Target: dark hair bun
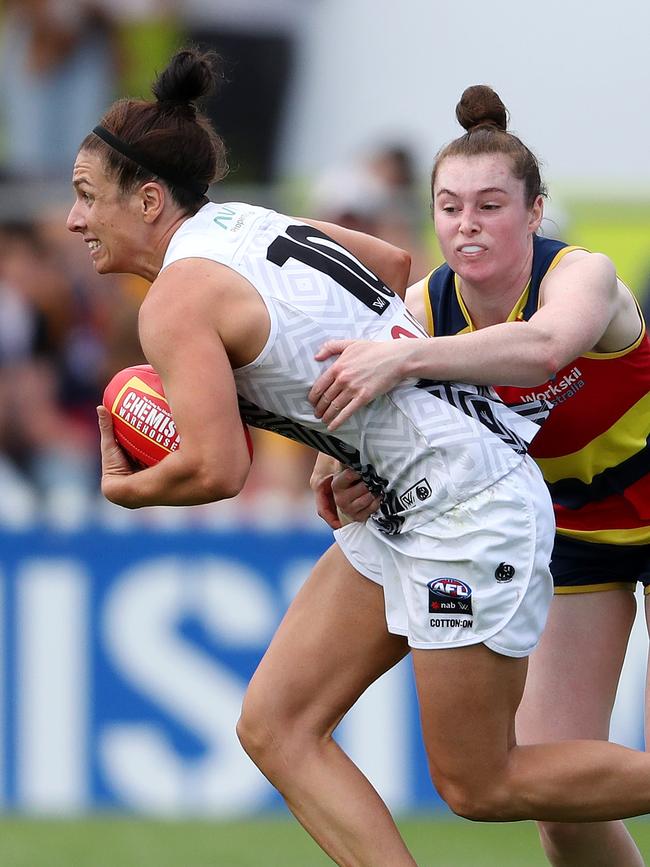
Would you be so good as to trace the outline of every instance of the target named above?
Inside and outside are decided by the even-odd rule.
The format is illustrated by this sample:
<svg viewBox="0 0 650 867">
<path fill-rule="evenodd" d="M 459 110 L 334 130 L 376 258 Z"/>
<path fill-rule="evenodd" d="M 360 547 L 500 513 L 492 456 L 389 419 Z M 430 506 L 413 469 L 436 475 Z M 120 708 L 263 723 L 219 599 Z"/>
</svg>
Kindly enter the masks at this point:
<svg viewBox="0 0 650 867">
<path fill-rule="evenodd" d="M 189 48 L 180 51 L 173 56 L 164 70 L 157 78 L 152 86 L 152 91 L 158 102 L 172 105 L 192 107 L 195 101 L 210 94 L 215 86 L 215 79 L 220 76 L 220 60 L 215 52 Z"/>
<path fill-rule="evenodd" d="M 467 88 L 463 93 L 459 102 L 456 107 L 456 117 L 463 128 L 469 132 L 474 128 L 481 125 L 492 125 L 504 131 L 507 129 L 508 115 L 505 106 L 496 92 L 490 87 L 486 85 L 475 85 Z"/>
</svg>

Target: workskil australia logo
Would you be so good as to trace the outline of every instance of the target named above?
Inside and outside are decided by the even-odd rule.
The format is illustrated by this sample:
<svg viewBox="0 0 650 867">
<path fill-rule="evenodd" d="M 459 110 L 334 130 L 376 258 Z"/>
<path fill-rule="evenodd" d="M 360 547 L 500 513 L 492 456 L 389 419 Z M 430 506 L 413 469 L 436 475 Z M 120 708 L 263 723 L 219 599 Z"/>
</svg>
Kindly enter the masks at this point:
<svg viewBox="0 0 650 867">
<path fill-rule="evenodd" d="M 547 385 L 545 390 L 525 395 L 521 398 L 525 402 L 532 402 L 536 400 L 546 400 L 554 404 L 562 403 L 577 393 L 585 384 L 582 373 L 576 365 L 564 376 L 559 380 L 555 380 Z"/>
</svg>

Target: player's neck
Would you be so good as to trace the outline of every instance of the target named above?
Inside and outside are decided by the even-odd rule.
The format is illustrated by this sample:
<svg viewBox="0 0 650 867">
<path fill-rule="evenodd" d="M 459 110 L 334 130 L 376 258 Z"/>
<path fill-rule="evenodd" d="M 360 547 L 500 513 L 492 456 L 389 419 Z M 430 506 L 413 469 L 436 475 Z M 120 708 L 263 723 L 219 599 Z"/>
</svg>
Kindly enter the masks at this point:
<svg viewBox="0 0 650 867">
<path fill-rule="evenodd" d="M 177 214 L 176 216 L 157 225 L 152 227 L 152 233 L 149 244 L 142 250 L 135 267 L 131 272 L 150 282 L 154 281 L 161 270 L 166 252 L 173 236 L 180 227 L 188 218 L 188 214 Z"/>
<path fill-rule="evenodd" d="M 462 298 L 475 328 L 481 328 L 500 323 L 505 322 L 508 318 L 530 281 L 532 266 L 532 249 L 531 254 L 517 269 L 513 269 L 511 274 L 502 274 L 492 280 L 476 283 L 459 278 L 458 284 Z"/>
</svg>

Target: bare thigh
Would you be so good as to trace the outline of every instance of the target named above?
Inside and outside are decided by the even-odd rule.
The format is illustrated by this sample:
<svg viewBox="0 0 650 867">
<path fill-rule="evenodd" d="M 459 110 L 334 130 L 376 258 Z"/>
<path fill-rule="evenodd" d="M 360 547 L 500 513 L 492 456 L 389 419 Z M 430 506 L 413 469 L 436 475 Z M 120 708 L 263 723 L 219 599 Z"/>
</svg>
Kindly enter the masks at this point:
<svg viewBox="0 0 650 867">
<path fill-rule="evenodd" d="M 635 595 L 626 589 L 591 593 L 558 595 L 553 598 L 546 627 L 539 646 L 530 657 L 528 674 L 523 699 L 517 715 L 517 735 L 520 743 L 535 743 L 573 738 L 586 739 L 608 739 L 611 714 L 619 678 L 636 609 Z"/>
<path fill-rule="evenodd" d="M 440 793 L 450 805 L 455 804 L 471 790 L 484 791 L 495 786 L 497 779 L 504 775 L 510 752 L 515 744 L 514 717 L 523 691 L 527 665 L 527 658 L 513 658 L 497 654 L 481 644 L 446 650 L 413 650 L 413 660 L 419 700 L 423 734 L 433 781 Z"/>
<path fill-rule="evenodd" d="M 303 729 L 323 735 L 330 733 L 365 689 L 406 655 L 409 649 L 405 638 L 389 633 L 386 626 L 382 588 L 358 573 L 350 564 L 337 545 L 333 545 L 321 558 L 291 604 L 251 681 L 245 700 L 245 708 L 261 704 L 265 715 L 279 722 L 299 719 Z"/>
</svg>

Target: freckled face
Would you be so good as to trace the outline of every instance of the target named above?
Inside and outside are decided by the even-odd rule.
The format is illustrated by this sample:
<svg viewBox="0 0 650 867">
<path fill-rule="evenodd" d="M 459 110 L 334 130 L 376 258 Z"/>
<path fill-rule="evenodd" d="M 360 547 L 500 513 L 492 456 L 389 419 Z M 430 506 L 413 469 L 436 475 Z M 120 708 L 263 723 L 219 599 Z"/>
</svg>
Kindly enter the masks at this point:
<svg viewBox="0 0 650 867">
<path fill-rule="evenodd" d="M 106 176 L 100 156 L 96 153 L 82 150 L 78 155 L 73 168 L 73 185 L 75 189 L 75 202 L 69 213 L 66 225 L 70 231 L 80 233 L 87 245 L 97 273 L 129 273 L 138 257 L 140 245 L 142 221 L 140 217 L 139 201 L 136 196 L 121 193 L 114 181 Z"/>
<path fill-rule="evenodd" d="M 433 195 L 433 209 L 436 232 L 441 249 L 446 261 L 462 280 L 477 287 L 503 284 L 504 288 L 527 268 L 532 254 L 532 235 L 540 225 L 543 208 L 540 196 L 530 209 L 525 202 L 523 181 L 512 174 L 510 159 L 501 153 L 471 157 L 452 156 L 444 158 L 438 167 Z"/>
</svg>

